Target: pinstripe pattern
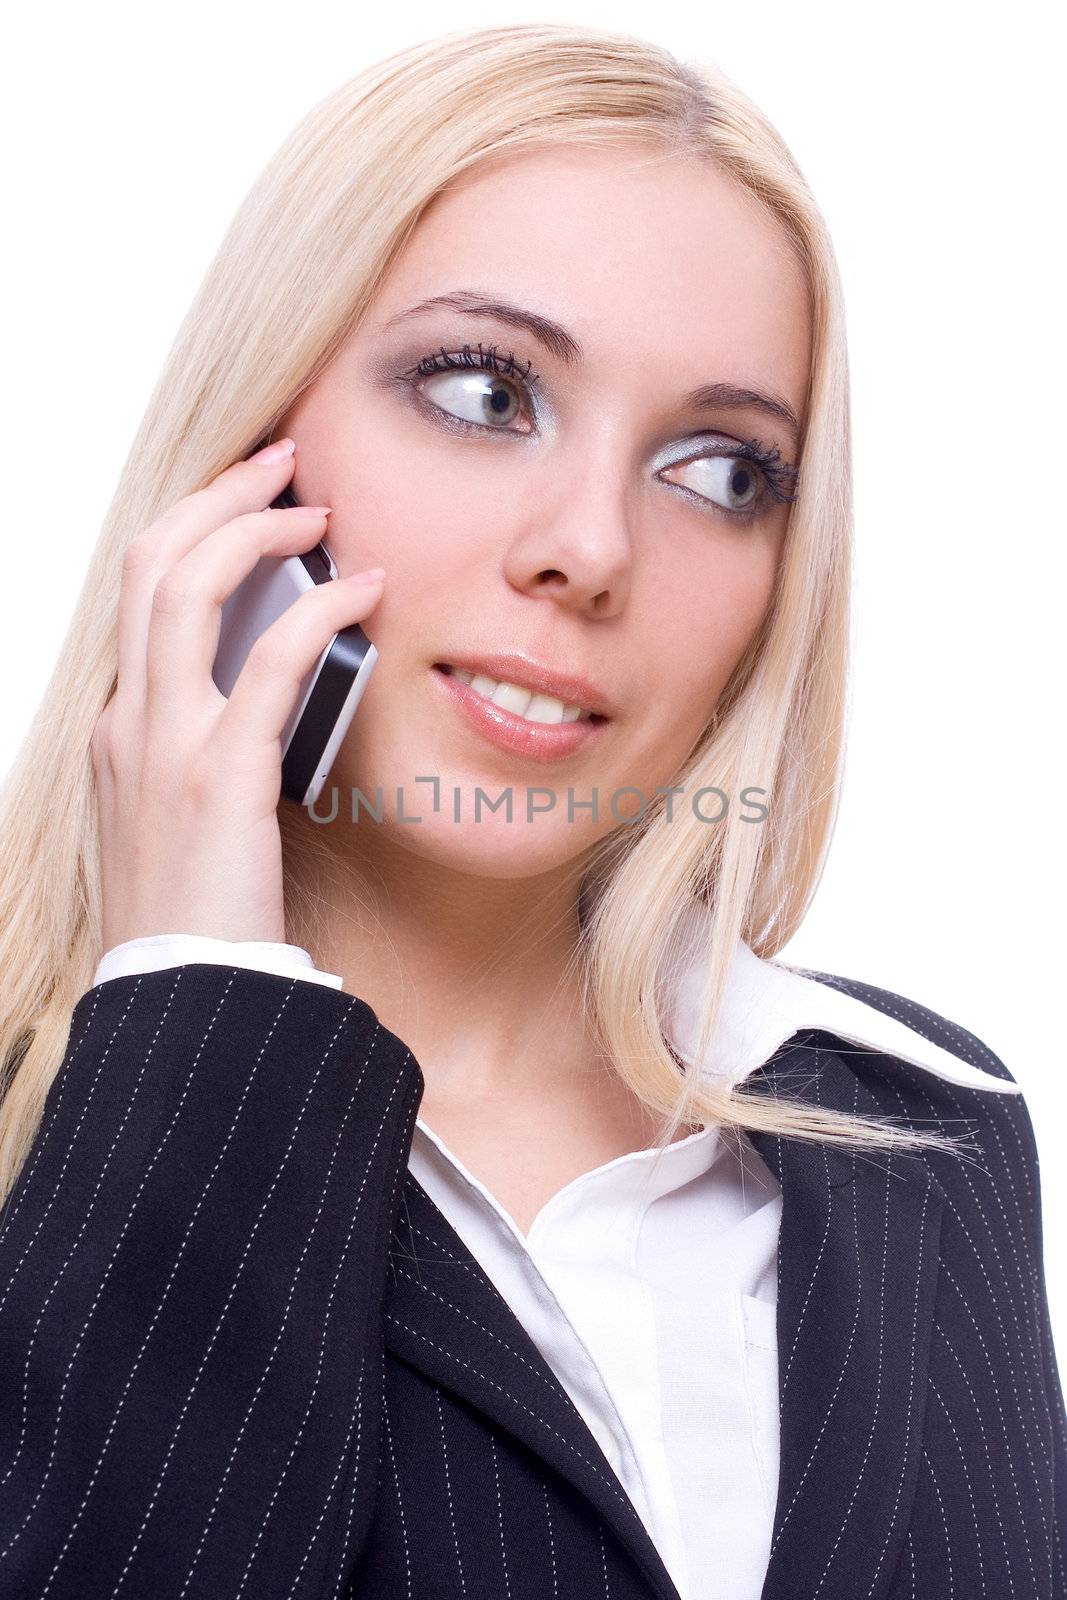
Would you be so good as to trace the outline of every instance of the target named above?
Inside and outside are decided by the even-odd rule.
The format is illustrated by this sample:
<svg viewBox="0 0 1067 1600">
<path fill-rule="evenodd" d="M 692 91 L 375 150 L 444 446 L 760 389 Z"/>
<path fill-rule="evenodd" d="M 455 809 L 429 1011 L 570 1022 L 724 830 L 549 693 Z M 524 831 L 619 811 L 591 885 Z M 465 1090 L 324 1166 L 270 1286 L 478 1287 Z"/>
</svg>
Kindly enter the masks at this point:
<svg viewBox="0 0 1067 1600">
<path fill-rule="evenodd" d="M 1016 1597 L 1067 1596 L 1067 1427 L 1045 1291 L 1037 1146 L 1024 1097 L 983 1094 L 960 1088 L 890 1058 L 864 1051 L 862 1065 L 833 1040 L 812 1038 L 811 1049 L 831 1048 L 862 1080 L 858 1106 L 950 1132 L 973 1128 L 973 1159 L 964 1163 L 938 1153 L 910 1159 L 941 1199 L 940 1262 L 931 1317 L 927 1381 L 919 1423 L 922 1439 L 907 1526 L 905 1557 L 890 1595 L 899 1600 L 908 1595 Z M 1001 1078 L 1012 1077 L 1002 1062 L 975 1036 L 913 1002 L 860 982 L 812 973 L 893 1015 L 969 1062 Z M 901 1496 L 883 1458 L 878 1471 L 894 1486 L 883 1520 L 890 1548 L 897 1543 L 904 1520 Z M 852 1492 L 863 1501 L 862 1472 L 856 1466 Z M 905 1328 L 888 1326 L 887 1338 L 903 1339 Z M 899 1171 L 900 1161 L 878 1157 L 887 1170 Z M 866 1406 L 873 1416 L 877 1383 Z M 785 1193 L 783 1219 L 790 1214 L 790 1197 Z M 835 1088 L 826 1098 L 840 1104 Z M 771 1151 L 755 1141 L 769 1161 Z"/>
<path fill-rule="evenodd" d="M 81 998 L 36 1142 L 0 1222 L 0 1598 L 227 1600 L 231 1597 L 408 1600 L 678 1600 L 660 1557 L 594 1437 L 504 1299 L 405 1165 L 424 1080 L 412 1055 L 363 1002 L 340 991 L 250 969 L 196 963 L 101 983 Z M 841 1108 L 974 1132 L 973 1157 L 857 1155 L 806 1142 L 749 1136 L 783 1187 L 778 1313 L 781 1474 L 764 1600 L 1066 1599 L 1067 1433 L 1045 1297 L 1037 1152 L 1024 1099 L 960 1087 L 894 1059 L 809 1029 L 752 1075 L 751 1085 Z M 907 1000 L 850 980 L 811 974 L 877 1006 L 998 1077 L 1010 1074 L 973 1036 Z"/>
</svg>

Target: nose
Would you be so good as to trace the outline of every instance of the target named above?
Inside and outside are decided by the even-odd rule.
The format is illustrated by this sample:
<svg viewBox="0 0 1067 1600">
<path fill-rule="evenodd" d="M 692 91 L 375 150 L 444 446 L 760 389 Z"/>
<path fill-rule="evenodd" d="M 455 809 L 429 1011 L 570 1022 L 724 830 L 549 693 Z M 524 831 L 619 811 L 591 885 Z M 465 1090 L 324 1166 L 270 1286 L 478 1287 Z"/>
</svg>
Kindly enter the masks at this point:
<svg viewBox="0 0 1067 1600">
<path fill-rule="evenodd" d="M 505 572 L 513 586 L 534 598 L 547 597 L 571 611 L 600 619 L 617 615 L 625 605 L 632 579 L 633 547 L 626 511 L 621 472 L 617 464 L 590 471 L 587 456 L 585 465 L 564 483 L 556 482 L 554 501 L 549 507 L 539 498 L 529 505 L 505 558 Z"/>
</svg>

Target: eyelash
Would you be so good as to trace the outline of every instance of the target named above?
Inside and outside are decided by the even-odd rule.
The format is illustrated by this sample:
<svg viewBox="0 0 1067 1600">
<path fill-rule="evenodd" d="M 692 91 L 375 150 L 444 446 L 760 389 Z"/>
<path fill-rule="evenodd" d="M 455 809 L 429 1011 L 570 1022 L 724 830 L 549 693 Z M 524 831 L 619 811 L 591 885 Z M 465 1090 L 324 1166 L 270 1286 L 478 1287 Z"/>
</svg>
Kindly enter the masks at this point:
<svg viewBox="0 0 1067 1600">
<path fill-rule="evenodd" d="M 539 374 L 530 375 L 531 364 L 528 360 L 521 372 L 512 351 L 506 357 L 500 358 L 496 343 L 484 346 L 478 341 L 478 357 L 474 357 L 470 344 L 464 344 L 461 355 L 457 357 L 446 351 L 444 347 L 421 358 L 417 365 L 401 376 L 408 378 L 415 376 L 427 376 L 435 372 L 459 368 L 485 368 L 513 379 L 533 390 L 539 381 Z M 488 429 L 491 433 L 504 430 Z M 468 425 L 479 428 L 478 423 Z"/>
<path fill-rule="evenodd" d="M 796 501 L 799 470 L 783 461 L 778 447 L 767 448 L 757 439 L 732 442 L 729 452 L 709 452 L 669 464 L 674 467 L 716 455 L 750 462 L 759 468 L 764 480 L 764 491 L 752 506 L 744 510 L 724 507 L 684 485 L 672 485 L 712 509 L 740 523 L 751 523 L 764 513 L 768 501 L 780 504 L 790 504 Z M 443 346 L 423 356 L 416 365 L 396 377 L 415 386 L 415 379 L 442 371 L 472 368 L 490 370 L 515 382 L 529 394 L 539 382 L 539 374 L 531 374 L 529 360 L 521 370 L 512 351 L 502 358 L 495 343 L 485 346 L 479 341 L 476 356 L 469 344 L 464 344 L 460 354 L 449 353 Z M 435 405 L 435 410 L 448 420 L 446 425 L 457 432 L 485 434 L 503 434 L 514 430 L 494 428 L 452 415 Z"/>
</svg>

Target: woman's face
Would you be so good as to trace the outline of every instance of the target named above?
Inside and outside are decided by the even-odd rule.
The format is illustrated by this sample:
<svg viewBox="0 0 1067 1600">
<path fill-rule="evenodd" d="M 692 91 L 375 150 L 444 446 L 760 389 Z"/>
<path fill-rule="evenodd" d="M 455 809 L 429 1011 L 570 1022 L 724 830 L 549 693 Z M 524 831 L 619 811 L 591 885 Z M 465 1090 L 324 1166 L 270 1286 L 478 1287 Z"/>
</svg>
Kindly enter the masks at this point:
<svg viewBox="0 0 1067 1600">
<path fill-rule="evenodd" d="M 568 863 L 622 823 L 673 781 L 768 608 L 783 544 L 797 451 L 812 337 L 804 281 L 779 227 L 750 196 L 712 167 L 678 159 L 566 148 L 497 159 L 438 196 L 419 221 L 358 331 L 274 429 L 297 440 L 293 490 L 301 501 L 332 505 L 326 540 L 342 575 L 378 563 L 387 570 L 382 599 L 363 625 L 380 657 L 316 812 L 325 817 L 336 788 L 341 829 L 350 824 L 352 788 L 385 806 L 382 824 L 359 811 L 360 836 L 383 829 L 407 849 L 461 869 L 501 877 L 526 876 Z M 554 727 L 520 718 L 521 703 L 485 679 L 538 689 L 537 670 L 585 680 L 598 694 L 604 720 L 568 719 Z M 562 701 L 588 709 L 590 691 L 556 683 Z M 773 458 L 762 466 L 737 451 L 751 441 Z M 439 669 L 458 663 L 477 673 L 473 686 Z M 558 711 L 538 696 L 525 715 Z M 477 674 L 482 657 L 514 656 Z"/>
</svg>

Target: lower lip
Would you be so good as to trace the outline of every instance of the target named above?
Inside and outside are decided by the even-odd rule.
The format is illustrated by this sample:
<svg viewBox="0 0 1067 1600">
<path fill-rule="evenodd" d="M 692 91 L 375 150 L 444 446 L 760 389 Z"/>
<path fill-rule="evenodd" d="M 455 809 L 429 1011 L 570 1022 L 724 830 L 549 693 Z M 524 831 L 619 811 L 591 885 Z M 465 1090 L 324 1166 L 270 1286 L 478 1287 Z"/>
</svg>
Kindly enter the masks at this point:
<svg viewBox="0 0 1067 1600">
<path fill-rule="evenodd" d="M 576 720 L 568 723 L 548 724 L 528 721 L 488 700 L 461 679 L 434 666 L 432 675 L 472 727 L 499 748 L 521 757 L 542 761 L 559 760 L 589 746 L 607 725 L 607 721 Z"/>
</svg>

